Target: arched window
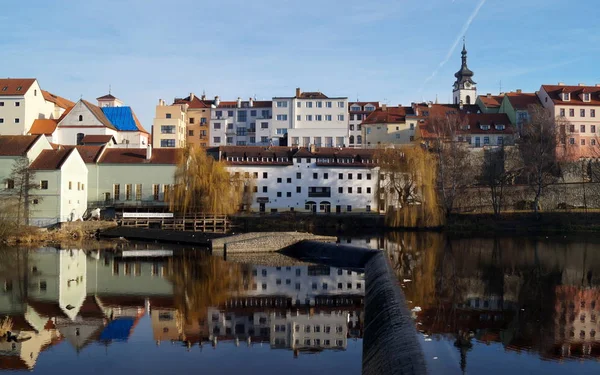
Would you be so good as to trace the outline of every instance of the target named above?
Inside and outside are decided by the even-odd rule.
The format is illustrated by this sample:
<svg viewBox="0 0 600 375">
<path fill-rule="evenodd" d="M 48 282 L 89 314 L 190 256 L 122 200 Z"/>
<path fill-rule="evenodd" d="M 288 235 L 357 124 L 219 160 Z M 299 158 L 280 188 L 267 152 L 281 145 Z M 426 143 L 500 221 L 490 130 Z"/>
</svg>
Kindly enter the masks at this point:
<svg viewBox="0 0 600 375">
<path fill-rule="evenodd" d="M 349 138 L 349 144 L 354 144 L 354 137 L 352 134 Z"/>
<path fill-rule="evenodd" d="M 82 145 L 83 143 L 84 133 L 77 133 L 77 145 Z"/>
<path fill-rule="evenodd" d="M 82 122 L 83 120 L 83 115 L 79 115 L 78 120 L 78 121 Z"/>
<path fill-rule="evenodd" d="M 468 94 L 466 97 L 466 104 L 469 105 L 471 104 L 471 98 Z"/>
<path fill-rule="evenodd" d="M 361 135 L 357 135 L 356 141 L 357 139 L 357 144 L 362 144 L 362 137 Z"/>
<path fill-rule="evenodd" d="M 34 96 L 37 96 L 37 90 L 34 90 Z"/>
</svg>

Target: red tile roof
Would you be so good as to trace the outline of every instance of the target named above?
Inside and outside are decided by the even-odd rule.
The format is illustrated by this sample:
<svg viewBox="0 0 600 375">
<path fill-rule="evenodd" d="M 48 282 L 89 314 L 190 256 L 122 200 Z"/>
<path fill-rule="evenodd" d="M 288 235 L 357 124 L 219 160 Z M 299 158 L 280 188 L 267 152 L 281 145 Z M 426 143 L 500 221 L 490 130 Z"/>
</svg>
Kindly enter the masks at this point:
<svg viewBox="0 0 600 375">
<path fill-rule="evenodd" d="M 104 144 L 114 141 L 115 144 L 116 142 L 113 136 L 111 135 L 85 135 L 82 140 L 83 145 L 84 144 L 91 144 L 95 143 Z"/>
<path fill-rule="evenodd" d="M 81 157 L 86 164 L 95 163 L 98 159 L 105 145 L 88 145 L 66 146 L 61 146 L 52 144 L 54 149 L 58 149 L 58 147 L 70 149 L 75 148 L 79 153 Z"/>
<path fill-rule="evenodd" d="M 52 135 L 56 129 L 58 124 L 58 120 L 52 119 L 36 119 L 33 123 L 31 129 L 29 130 L 29 134 L 34 135 Z"/>
<path fill-rule="evenodd" d="M 523 110 L 528 109 L 529 106 L 534 105 L 541 105 L 539 98 L 536 93 L 514 93 L 506 93 L 505 95 L 515 110 Z"/>
<path fill-rule="evenodd" d="M 60 169 L 63 164 L 71 154 L 73 150 L 73 148 L 60 147 L 59 149 L 43 150 L 37 158 L 30 164 L 30 169 L 35 170 L 55 170 Z"/>
<path fill-rule="evenodd" d="M 0 136 L 0 156 L 24 156 L 42 135 L 19 135 L 17 136 Z"/>
<path fill-rule="evenodd" d="M 111 94 L 109 94 L 96 98 L 98 100 L 112 100 L 117 99 L 116 97 Z"/>
<path fill-rule="evenodd" d="M 145 147 L 141 149 L 107 148 L 102 154 L 97 163 L 106 164 L 177 164 L 181 150 L 173 148 L 156 148 L 152 150 L 152 155 L 150 160 L 145 159 L 147 151 Z"/>
<path fill-rule="evenodd" d="M 64 109 L 67 109 L 74 106 L 76 104 L 75 103 L 69 100 L 53 94 L 47 91 L 43 90 L 42 91 L 43 96 L 46 101 L 54 103 L 57 106 Z"/>
<path fill-rule="evenodd" d="M 328 99 L 328 97 L 324 94 L 321 92 L 301 92 L 299 98 L 304 99 Z"/>
<path fill-rule="evenodd" d="M 0 79 L 0 96 L 19 95 L 24 95 L 29 89 L 35 81 L 35 79 L 11 78 L 7 78 L 5 79 Z"/>
<path fill-rule="evenodd" d="M 489 108 L 499 108 L 504 97 L 503 95 L 496 95 L 498 96 L 490 95 L 480 95 L 479 98 L 480 100 L 484 105 L 485 106 Z"/>
<path fill-rule="evenodd" d="M 211 108 L 213 101 L 211 100 L 202 100 L 202 98 L 195 95 L 194 96 L 193 100 L 190 100 L 190 96 L 189 96 L 185 98 L 175 98 L 173 104 L 187 104 L 190 108 L 194 109 Z"/>
<path fill-rule="evenodd" d="M 600 87 L 592 86 L 573 86 L 551 85 L 542 85 L 542 89 L 547 93 L 554 104 L 561 105 L 597 106 L 600 106 Z M 580 95 L 585 92 L 591 94 L 591 100 L 588 102 L 584 102 Z M 560 93 L 570 93 L 570 101 L 563 101 L 560 96 Z"/>
<path fill-rule="evenodd" d="M 363 121 L 363 125 L 375 124 L 390 123 L 404 123 L 407 115 L 413 113 L 411 107 L 382 107 L 371 112 L 367 118 Z"/>
</svg>

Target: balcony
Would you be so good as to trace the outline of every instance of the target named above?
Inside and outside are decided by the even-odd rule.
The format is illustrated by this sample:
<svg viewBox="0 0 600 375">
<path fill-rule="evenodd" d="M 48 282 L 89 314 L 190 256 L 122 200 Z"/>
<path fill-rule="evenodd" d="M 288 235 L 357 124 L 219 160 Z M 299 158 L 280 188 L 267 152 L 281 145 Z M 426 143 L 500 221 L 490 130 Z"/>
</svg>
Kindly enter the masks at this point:
<svg viewBox="0 0 600 375">
<path fill-rule="evenodd" d="M 310 192 L 308 193 L 308 197 L 315 198 L 330 198 L 331 196 L 331 195 L 330 191 L 326 192 Z"/>
</svg>

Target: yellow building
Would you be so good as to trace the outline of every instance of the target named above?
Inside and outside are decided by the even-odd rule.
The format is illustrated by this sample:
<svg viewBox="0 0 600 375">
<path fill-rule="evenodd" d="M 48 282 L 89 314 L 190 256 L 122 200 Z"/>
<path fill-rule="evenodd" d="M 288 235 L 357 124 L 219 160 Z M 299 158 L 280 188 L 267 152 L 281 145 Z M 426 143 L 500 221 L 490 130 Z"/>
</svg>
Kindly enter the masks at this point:
<svg viewBox="0 0 600 375">
<path fill-rule="evenodd" d="M 210 128 L 211 108 L 214 103 L 212 100 L 207 100 L 205 95 L 199 97 L 191 93 L 187 98 L 177 98 L 174 100 L 174 104 L 187 105 L 187 110 L 186 114 L 187 122 L 187 144 L 195 146 L 208 147 L 210 138 Z"/>
<path fill-rule="evenodd" d="M 390 107 L 383 105 L 374 111 L 363 121 L 362 126 L 364 145 L 367 148 L 393 144 L 409 144 L 414 141 L 417 124 L 416 119 L 411 120 L 407 120 L 407 116 L 413 113 L 411 107 Z"/>
<path fill-rule="evenodd" d="M 186 120 L 186 113 L 188 108 L 188 104 L 180 104 L 166 105 L 164 100 L 160 99 L 156 109 L 152 130 L 153 148 L 182 148 L 186 146 L 187 137 Z"/>
</svg>

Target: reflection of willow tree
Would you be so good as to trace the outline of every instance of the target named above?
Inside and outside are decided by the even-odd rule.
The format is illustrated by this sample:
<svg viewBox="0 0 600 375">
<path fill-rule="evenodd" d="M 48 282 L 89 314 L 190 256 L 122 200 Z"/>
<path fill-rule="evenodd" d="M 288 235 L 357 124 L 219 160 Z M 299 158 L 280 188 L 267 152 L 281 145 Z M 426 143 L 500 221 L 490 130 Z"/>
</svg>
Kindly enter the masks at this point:
<svg viewBox="0 0 600 375">
<path fill-rule="evenodd" d="M 376 158 L 380 171 L 381 179 L 376 197 L 381 198 L 380 207 L 386 209 L 386 224 L 391 227 L 437 227 L 442 225 L 444 218 L 439 206 L 436 188 L 436 167 L 435 155 L 419 146 L 400 148 L 389 148 L 377 150 Z"/>
<path fill-rule="evenodd" d="M 185 319 L 186 323 L 206 319 L 208 307 L 217 307 L 225 303 L 230 297 L 239 293 L 243 285 L 248 285 L 249 272 L 246 265 L 226 262 L 222 259 L 205 254 L 196 252 L 170 259 L 170 273 L 169 278 L 173 285 L 175 306 Z"/>
<path fill-rule="evenodd" d="M 205 149 L 194 147 L 188 147 L 181 152 L 174 176 L 174 182 L 173 193 L 169 195 L 171 209 L 182 214 L 198 213 L 229 214 L 235 213 L 239 208 L 242 198 L 242 183 L 240 179 L 230 175 L 224 162 L 217 161 L 206 153 Z"/>
</svg>

